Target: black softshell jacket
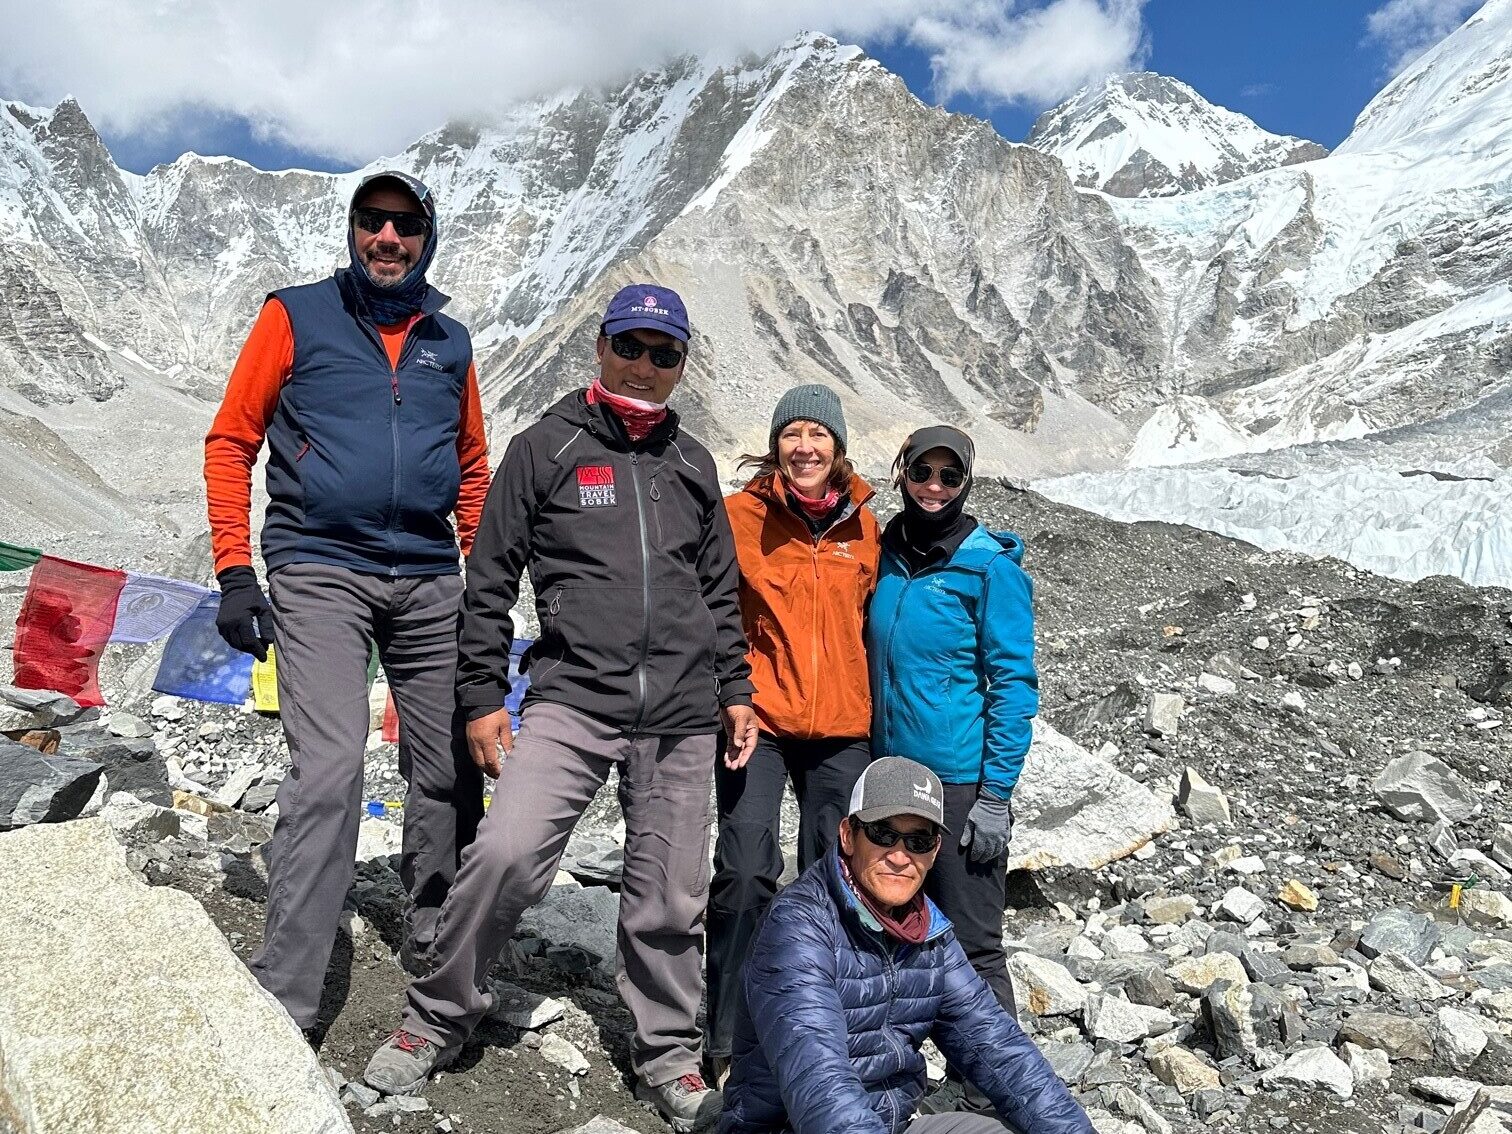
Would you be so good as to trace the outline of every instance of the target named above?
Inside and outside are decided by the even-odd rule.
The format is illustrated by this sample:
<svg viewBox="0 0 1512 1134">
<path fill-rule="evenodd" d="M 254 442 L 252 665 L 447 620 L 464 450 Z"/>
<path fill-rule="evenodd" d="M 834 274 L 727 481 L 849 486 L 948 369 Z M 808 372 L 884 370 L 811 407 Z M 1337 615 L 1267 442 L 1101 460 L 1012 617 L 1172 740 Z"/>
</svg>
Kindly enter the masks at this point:
<svg viewBox="0 0 1512 1134">
<path fill-rule="evenodd" d="M 512 440 L 495 474 L 467 565 L 457 680 L 459 705 L 466 709 L 502 706 L 509 687 L 510 610 L 517 599 L 522 571 L 530 570 L 541 633 L 524 662 L 531 685 L 526 701 L 545 700 L 569 706 L 635 734 L 694 735 L 718 731 L 720 706 L 750 703 L 752 690 L 737 597 L 738 570 L 732 536 L 712 457 L 700 443 L 681 431 L 672 411 L 642 442 L 632 443 L 614 413 L 577 391 L 560 399 L 543 417 Z"/>
</svg>

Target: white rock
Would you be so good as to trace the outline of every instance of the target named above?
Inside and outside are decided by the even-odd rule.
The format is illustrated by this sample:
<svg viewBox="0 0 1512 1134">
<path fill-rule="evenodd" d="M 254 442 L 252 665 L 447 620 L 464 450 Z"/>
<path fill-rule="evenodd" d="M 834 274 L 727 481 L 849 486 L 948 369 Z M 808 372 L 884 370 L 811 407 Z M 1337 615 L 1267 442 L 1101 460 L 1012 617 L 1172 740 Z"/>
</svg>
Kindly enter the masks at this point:
<svg viewBox="0 0 1512 1134">
<path fill-rule="evenodd" d="M 1179 989 L 1193 995 L 1199 995 L 1218 980 L 1228 980 L 1235 985 L 1249 984 L 1248 975 L 1239 958 L 1225 950 L 1183 960 L 1166 970 L 1166 974 Z"/>
<path fill-rule="evenodd" d="M 1453 852 L 1449 857 L 1449 863 L 1455 875 L 1462 876 L 1475 876 L 1481 880 L 1499 884 L 1512 880 L 1512 874 L 1482 852 L 1473 848 L 1461 848 Z"/>
<path fill-rule="evenodd" d="M 1008 869 L 1043 870 L 1061 865 L 1093 870 L 1132 853 L 1156 835 L 1171 830 L 1176 818 L 1168 797 L 1161 797 L 1036 718 L 1033 725 L 1033 741 L 1014 794 L 1014 830 L 1007 863 Z"/>
<path fill-rule="evenodd" d="M 1480 1019 L 1464 1011 L 1449 1007 L 1439 1008 L 1436 1016 L 1435 1045 L 1438 1052 L 1451 1067 L 1462 1071 L 1468 1069 L 1483 1052 L 1489 1041 L 1489 1036 Z"/>
<path fill-rule="evenodd" d="M 112 794 L 98 815 L 118 835 L 133 835 L 154 841 L 179 835 L 181 831 L 181 817 L 178 812 L 142 800 L 125 792 L 117 792 Z"/>
<path fill-rule="evenodd" d="M 1020 1003 L 1036 1016 L 1075 1015 L 1083 1010 L 1089 990 L 1077 981 L 1064 966 L 1033 954 L 1021 952 L 1009 958 L 1010 975 L 1020 984 L 1026 995 Z"/>
<path fill-rule="evenodd" d="M 1150 944 L 1137 927 L 1130 925 L 1117 925 L 1104 934 L 1103 945 L 1109 951 L 1120 954 L 1142 953 L 1150 951 Z"/>
<path fill-rule="evenodd" d="M 23 1130 L 93 1134 L 152 1131 L 156 1134 L 200 1134 L 211 1126 L 220 1134 L 349 1134 L 352 1126 L 308 1044 L 283 1009 L 257 984 L 196 900 L 171 887 L 148 887 L 131 871 L 107 824 L 97 819 L 71 823 L 39 825 L 0 836 L 0 1048 L 6 1052 L 1 1096 L 23 1118 Z"/>
<path fill-rule="evenodd" d="M 570 1042 L 555 1033 L 548 1032 L 543 1035 L 540 1050 L 541 1057 L 575 1075 L 586 1075 L 590 1069 L 590 1064 L 580 1049 Z"/>
<path fill-rule="evenodd" d="M 243 767 L 232 773 L 222 788 L 214 794 L 213 799 L 229 808 L 236 808 L 248 790 L 260 777 L 265 769 L 256 764 Z"/>
<path fill-rule="evenodd" d="M 165 694 L 155 698 L 150 707 L 150 712 L 153 717 L 167 721 L 178 721 L 183 719 L 185 711 L 181 702 L 177 697 Z"/>
<path fill-rule="evenodd" d="M 1228 824 L 1231 820 L 1231 811 L 1229 803 L 1224 793 L 1209 783 L 1194 768 L 1186 767 L 1183 772 L 1177 795 L 1178 807 L 1196 823 Z"/>
<path fill-rule="evenodd" d="M 1459 910 L 1462 920 L 1473 927 L 1485 929 L 1502 928 L 1512 926 L 1512 899 L 1502 892 L 1476 887 L 1462 891 L 1459 906 Z"/>
<path fill-rule="evenodd" d="M 1144 724 L 1145 731 L 1158 736 L 1172 737 L 1178 734 L 1180 719 L 1185 709 L 1185 700 L 1180 694 L 1170 693 L 1152 693 L 1146 709 Z"/>
<path fill-rule="evenodd" d="M 491 987 L 493 1003 L 488 1014 L 522 1030 L 540 1030 L 561 1017 L 565 1010 L 564 1004 L 559 1000 L 529 991 L 506 981 L 495 981 Z"/>
<path fill-rule="evenodd" d="M 1371 987 L 1401 999 L 1410 1000 L 1437 1000 L 1452 995 L 1452 991 L 1429 975 L 1411 961 L 1397 953 L 1385 953 L 1371 961 L 1367 970 Z"/>
<path fill-rule="evenodd" d="M 1254 875 L 1264 873 L 1267 868 L 1265 862 L 1257 856 L 1251 855 L 1239 857 L 1228 863 L 1227 869 L 1232 872 L 1244 875 Z"/>
<path fill-rule="evenodd" d="M 1389 1083 L 1391 1076 L 1391 1063 L 1389 1055 L 1384 1050 L 1363 1048 L 1346 1040 L 1341 1049 L 1344 1057 L 1350 1068 L 1356 1088 L 1375 1082 Z"/>
<path fill-rule="evenodd" d="M 1125 1043 L 1139 1042 L 1148 1037 L 1169 1031 L 1175 1024 L 1174 1016 L 1163 1009 L 1134 1004 L 1111 995 L 1094 993 L 1088 997 L 1083 1014 L 1086 1031 L 1093 1038 Z"/>
<path fill-rule="evenodd" d="M 1278 1084 L 1296 1084 L 1301 1086 L 1326 1088 L 1342 1099 L 1350 1099 L 1354 1091 L 1355 1081 L 1350 1067 L 1327 1048 L 1311 1048 L 1296 1053 L 1262 1075 L 1262 1082 L 1268 1086 Z"/>
<path fill-rule="evenodd" d="M 1260 898 L 1241 886 L 1235 886 L 1226 892 L 1218 904 L 1218 913 L 1226 919 L 1246 925 L 1256 920 L 1264 912 L 1264 903 Z"/>
<path fill-rule="evenodd" d="M 154 730 L 151 724 L 131 714 L 119 711 L 113 711 L 106 726 L 108 732 L 116 736 L 126 738 L 143 738 L 151 736 Z"/>
<path fill-rule="evenodd" d="M 356 861 L 360 862 L 400 853 L 402 848 L 402 828 L 400 824 L 384 819 L 365 817 L 360 821 Z"/>
<path fill-rule="evenodd" d="M 1499 823 L 1493 835 L 1491 851 L 1491 858 L 1506 869 L 1512 870 L 1512 824 L 1506 823 Z"/>
<path fill-rule="evenodd" d="M 1479 810 L 1479 801 L 1472 787 L 1446 764 L 1424 752 L 1411 752 L 1389 762 L 1374 782 L 1373 791 L 1392 814 L 1403 820 L 1429 822 L 1443 820 L 1452 823 L 1469 817 Z"/>
<path fill-rule="evenodd" d="M 1229 678 L 1206 672 L 1199 674 L 1197 682 L 1199 688 L 1209 693 L 1220 696 L 1226 696 L 1237 692 L 1238 684 Z"/>
</svg>

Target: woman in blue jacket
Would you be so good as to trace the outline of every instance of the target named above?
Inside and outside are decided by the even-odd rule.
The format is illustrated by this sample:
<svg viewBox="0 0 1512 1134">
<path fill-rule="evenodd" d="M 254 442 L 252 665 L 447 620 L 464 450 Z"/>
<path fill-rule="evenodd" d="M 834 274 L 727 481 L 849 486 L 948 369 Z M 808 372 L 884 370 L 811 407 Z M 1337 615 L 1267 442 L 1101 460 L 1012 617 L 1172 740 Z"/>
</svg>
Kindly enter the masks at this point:
<svg viewBox="0 0 1512 1134">
<path fill-rule="evenodd" d="M 873 753 L 905 757 L 929 766 L 944 784 L 946 826 L 953 836 L 928 876 L 927 894 L 951 921 L 969 961 L 1010 1014 L 1015 1006 L 1002 943 L 1007 851 L 1012 823 L 1011 796 L 1028 750 L 1038 702 L 1030 579 L 1019 566 L 1024 544 L 1012 533 L 992 533 L 964 510 L 971 486 L 974 445 L 965 433 L 944 425 L 917 430 L 904 444 L 893 469 L 904 507 L 884 528 L 879 582 L 870 607 L 866 638 L 873 699 Z"/>
</svg>

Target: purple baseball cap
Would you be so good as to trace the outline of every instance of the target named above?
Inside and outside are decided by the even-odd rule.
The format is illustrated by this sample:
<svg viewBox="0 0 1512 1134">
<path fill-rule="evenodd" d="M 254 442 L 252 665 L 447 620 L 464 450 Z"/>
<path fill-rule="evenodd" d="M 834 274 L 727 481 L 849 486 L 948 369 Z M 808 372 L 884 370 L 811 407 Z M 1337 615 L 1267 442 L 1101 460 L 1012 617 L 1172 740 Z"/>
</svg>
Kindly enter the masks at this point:
<svg viewBox="0 0 1512 1134">
<path fill-rule="evenodd" d="M 610 301 L 605 311 L 602 328 L 604 334 L 611 335 L 634 329 L 647 329 L 664 332 L 683 342 L 689 339 L 689 322 L 685 306 L 679 295 L 672 289 L 652 284 L 633 284 L 620 289 Z"/>
</svg>

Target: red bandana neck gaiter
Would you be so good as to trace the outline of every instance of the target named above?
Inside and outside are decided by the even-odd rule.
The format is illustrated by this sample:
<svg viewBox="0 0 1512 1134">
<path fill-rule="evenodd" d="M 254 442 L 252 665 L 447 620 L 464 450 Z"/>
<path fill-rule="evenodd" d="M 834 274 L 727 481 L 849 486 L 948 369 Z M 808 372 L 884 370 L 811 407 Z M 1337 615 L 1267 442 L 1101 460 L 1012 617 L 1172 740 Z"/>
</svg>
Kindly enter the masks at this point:
<svg viewBox="0 0 1512 1134">
<path fill-rule="evenodd" d="M 589 404 L 604 403 L 624 424 L 630 440 L 637 443 L 644 439 L 667 415 L 666 403 L 650 403 L 613 394 L 604 387 L 600 379 L 595 378 L 586 395 Z"/>
<path fill-rule="evenodd" d="M 887 934 L 905 943 L 919 945 L 927 939 L 929 924 L 926 902 L 922 890 L 905 906 L 896 911 L 887 911 L 873 900 L 855 881 L 845 857 L 840 854 L 839 859 L 843 882 L 879 923 Z"/>
<path fill-rule="evenodd" d="M 812 498 L 805 495 L 789 482 L 787 487 L 791 497 L 808 516 L 815 520 L 821 520 L 835 508 L 840 498 L 838 490 L 831 488 L 820 498 Z"/>
</svg>

